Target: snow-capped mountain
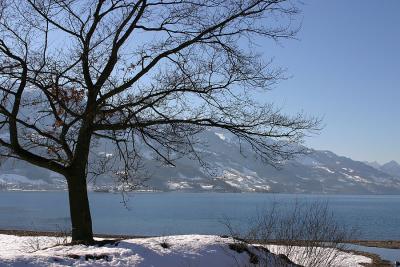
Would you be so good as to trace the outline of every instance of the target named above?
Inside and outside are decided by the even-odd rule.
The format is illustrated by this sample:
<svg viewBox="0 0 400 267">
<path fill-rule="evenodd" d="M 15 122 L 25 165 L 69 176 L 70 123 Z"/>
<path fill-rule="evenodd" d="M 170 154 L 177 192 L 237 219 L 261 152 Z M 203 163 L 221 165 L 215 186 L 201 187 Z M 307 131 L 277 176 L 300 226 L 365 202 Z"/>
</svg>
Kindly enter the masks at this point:
<svg viewBox="0 0 400 267">
<path fill-rule="evenodd" d="M 176 167 L 164 166 L 158 161 L 154 159 L 154 155 L 148 150 L 143 151 L 143 164 L 150 178 L 142 189 L 149 189 L 165 191 L 181 190 L 185 191 L 258 192 L 314 193 L 369 194 L 395 194 L 400 193 L 400 178 L 361 162 L 337 155 L 329 151 L 308 150 L 308 154 L 298 157 L 290 161 L 283 162 L 279 169 L 260 161 L 252 151 L 244 145 L 239 153 L 239 144 L 234 136 L 228 133 L 217 130 L 210 130 L 202 133 L 199 138 L 202 142 L 196 147 L 208 168 L 204 169 L 197 161 L 187 158 L 182 158 L 176 161 Z M 62 177 L 49 171 L 31 165 L 27 163 L 8 159 L 3 162 L 0 167 L 0 187 L 4 188 L 45 189 L 55 189 L 66 188 Z M 97 179 L 95 187 L 105 189 L 112 187 L 114 183 L 107 177 L 102 177 Z M 394 163 L 385 167 L 397 167 Z M 110 151 L 101 151 L 97 153 L 110 153 Z"/>
<path fill-rule="evenodd" d="M 161 167 L 155 168 L 156 164 L 150 160 L 146 163 L 153 172 L 152 179 L 148 182 L 157 189 L 164 186 L 171 190 L 210 190 L 233 191 L 257 191 L 299 193 L 393 193 L 400 193 L 400 180 L 388 174 L 357 161 L 344 157 L 339 156 L 329 151 L 309 150 L 307 155 L 299 156 L 293 160 L 282 163 L 281 167 L 277 169 L 258 160 L 250 149 L 242 148 L 242 152 L 245 156 L 239 153 L 239 148 L 234 137 L 222 132 L 214 131 L 208 131 L 203 133 L 201 138 L 207 143 L 202 147 L 202 157 L 214 172 L 213 178 L 197 164 L 187 159 L 178 160 L 176 168 Z"/>
</svg>

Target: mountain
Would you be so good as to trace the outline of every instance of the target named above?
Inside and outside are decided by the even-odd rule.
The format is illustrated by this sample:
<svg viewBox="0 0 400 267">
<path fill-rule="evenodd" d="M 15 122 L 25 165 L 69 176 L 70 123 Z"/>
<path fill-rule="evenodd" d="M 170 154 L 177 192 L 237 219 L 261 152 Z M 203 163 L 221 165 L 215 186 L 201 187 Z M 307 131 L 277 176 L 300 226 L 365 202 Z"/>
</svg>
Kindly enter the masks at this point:
<svg viewBox="0 0 400 267">
<path fill-rule="evenodd" d="M 377 161 L 370 162 L 366 161 L 364 161 L 364 163 L 374 168 L 379 170 L 381 166 Z"/>
<path fill-rule="evenodd" d="M 400 194 L 400 178 L 385 171 L 370 166 L 362 162 L 356 161 L 346 157 L 339 156 L 332 152 L 309 149 L 307 154 L 282 163 L 279 169 L 261 162 L 250 148 L 242 144 L 239 151 L 239 142 L 232 134 L 215 129 L 202 132 L 198 138 L 202 141 L 196 147 L 208 168 L 203 168 L 198 161 L 187 158 L 182 158 L 176 161 L 176 167 L 165 166 L 156 160 L 152 152 L 143 148 L 143 164 L 150 178 L 141 189 L 146 190 L 177 191 L 187 191 L 202 192 L 206 191 L 229 192 L 269 192 L 294 193 L 358 194 Z M 7 159 L 0 167 L 0 188 L 45 189 L 60 189 L 65 188 L 65 183 L 59 175 L 23 162 Z M 115 187 L 113 181 L 107 176 L 97 177 L 96 184 L 91 188 L 105 191 Z M 107 151 L 107 145 L 99 145 L 104 151 L 99 151 L 95 153 L 112 155 L 112 151 Z M 385 169 L 397 170 L 398 164 L 391 163 L 384 165 Z"/>
<path fill-rule="evenodd" d="M 62 190 L 66 188 L 66 183 L 63 177 L 55 173 L 50 171 L 30 164 L 22 161 L 19 161 L 12 159 L 3 160 L 0 166 L 0 189 L 13 190 Z"/>
<path fill-rule="evenodd" d="M 280 170 L 265 164 L 258 160 L 249 148 L 241 147 L 244 156 L 239 153 L 239 146 L 234 137 L 224 132 L 212 131 L 202 133 L 201 139 L 207 141 L 205 146 L 201 148 L 203 157 L 216 174 L 215 178 L 211 178 L 195 163 L 186 159 L 178 161 L 176 169 L 163 167 L 155 168 L 150 167 L 154 172 L 150 181 L 156 188 L 167 179 L 167 188 L 173 190 L 198 190 L 257 191 L 296 193 L 323 193 L 364 194 L 400 193 L 400 180 L 388 174 L 357 161 L 344 157 L 339 156 L 329 151 L 321 151 L 309 149 L 308 154 L 283 163 Z M 148 162 L 149 166 L 156 163 Z"/>
<path fill-rule="evenodd" d="M 395 177 L 400 178 L 400 164 L 399 164 L 395 161 L 393 160 L 389 162 L 382 165 L 375 161 L 373 162 L 366 162 L 364 163 L 376 169 L 391 175 Z"/>
<path fill-rule="evenodd" d="M 399 164 L 395 161 L 391 161 L 387 163 L 382 165 L 380 168 L 380 170 L 381 170 L 396 177 L 400 178 L 400 164 Z"/>
</svg>

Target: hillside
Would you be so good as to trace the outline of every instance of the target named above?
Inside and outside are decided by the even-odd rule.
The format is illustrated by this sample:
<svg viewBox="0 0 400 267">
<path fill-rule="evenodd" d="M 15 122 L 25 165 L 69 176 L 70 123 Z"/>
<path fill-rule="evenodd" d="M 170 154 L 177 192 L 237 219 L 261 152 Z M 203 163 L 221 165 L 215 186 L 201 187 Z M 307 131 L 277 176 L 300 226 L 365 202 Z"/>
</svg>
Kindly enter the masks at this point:
<svg viewBox="0 0 400 267">
<path fill-rule="evenodd" d="M 400 193 L 400 181 L 399 176 L 395 176 L 361 162 L 337 155 L 332 152 L 309 149 L 306 155 L 299 156 L 293 160 L 284 162 L 277 168 L 260 161 L 248 146 L 242 144 L 240 148 L 237 139 L 229 133 L 216 130 L 209 130 L 198 135 L 200 141 L 196 148 L 208 167 L 204 169 L 197 161 L 187 158 L 182 158 L 176 161 L 176 167 L 164 166 L 158 161 L 154 159 L 155 155 L 143 147 L 141 151 L 143 156 L 143 165 L 150 179 L 145 182 L 145 186 L 138 188 L 143 190 L 184 191 L 252 192 L 308 193 L 349 194 L 395 194 Z M 7 189 L 62 189 L 66 186 L 63 178 L 52 172 L 12 159 L 7 159 L 0 165 L 0 188 Z M 103 176 L 96 179 L 96 183 L 90 187 L 102 190 L 114 190 L 118 189 L 110 178 Z M 111 145 L 100 144 L 95 153 L 112 155 Z"/>
</svg>

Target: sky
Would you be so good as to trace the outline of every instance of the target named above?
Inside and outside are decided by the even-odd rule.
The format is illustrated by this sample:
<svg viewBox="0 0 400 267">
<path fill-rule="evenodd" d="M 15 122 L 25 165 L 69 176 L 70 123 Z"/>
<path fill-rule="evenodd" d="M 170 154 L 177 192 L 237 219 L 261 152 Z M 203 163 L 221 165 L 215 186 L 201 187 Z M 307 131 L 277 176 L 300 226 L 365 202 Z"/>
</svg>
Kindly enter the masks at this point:
<svg viewBox="0 0 400 267">
<path fill-rule="evenodd" d="M 265 57 L 273 57 L 275 65 L 287 68 L 286 74 L 290 79 L 282 81 L 271 91 L 263 95 L 266 101 L 274 102 L 288 112 L 293 113 L 301 111 L 307 114 L 323 118 L 324 129 L 318 134 L 307 139 L 305 144 L 315 149 L 330 150 L 338 154 L 362 161 L 376 161 L 383 163 L 393 160 L 400 162 L 400 1 L 396 0 L 375 1 L 371 0 L 305 0 L 301 8 L 302 27 L 298 35 L 298 40 L 286 40 L 277 45 L 270 42 L 263 43 L 261 47 Z"/>
<path fill-rule="evenodd" d="M 323 130 L 318 134 L 306 139 L 306 145 L 315 149 L 327 150 L 361 161 L 376 161 L 383 163 L 394 160 L 400 163 L 400 17 L 400 0 L 302 0 L 303 4 L 298 6 L 302 11 L 299 17 L 303 25 L 297 36 L 298 40 L 284 40 L 278 45 L 272 41 L 263 41 L 257 49 L 263 53 L 266 60 L 273 58 L 275 66 L 286 68 L 289 79 L 282 81 L 269 91 L 262 95 L 263 100 L 274 103 L 289 113 L 294 114 L 300 112 L 323 118 Z"/>
</svg>

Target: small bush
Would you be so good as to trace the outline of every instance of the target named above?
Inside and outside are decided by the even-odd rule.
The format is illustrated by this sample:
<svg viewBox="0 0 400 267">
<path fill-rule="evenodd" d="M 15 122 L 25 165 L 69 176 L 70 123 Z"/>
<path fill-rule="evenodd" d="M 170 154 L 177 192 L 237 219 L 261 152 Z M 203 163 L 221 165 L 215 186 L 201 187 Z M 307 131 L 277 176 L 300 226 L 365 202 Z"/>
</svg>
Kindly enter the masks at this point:
<svg viewBox="0 0 400 267">
<path fill-rule="evenodd" d="M 345 242 L 354 238 L 357 233 L 356 229 L 350 229 L 340 223 L 335 219 L 334 214 L 330 211 L 327 203 L 321 202 L 303 202 L 296 201 L 292 205 L 286 206 L 275 202 L 270 209 L 266 210 L 257 217 L 252 219 L 253 224 L 248 228 L 248 232 L 242 233 L 236 230 L 228 219 L 224 223 L 231 235 L 237 240 L 241 240 L 241 244 L 247 242 L 258 243 L 264 248 L 275 248 L 273 252 L 278 253 L 281 258 L 288 262 L 294 261 L 298 264 L 306 266 L 319 267 L 327 267 L 332 266 L 346 248 Z M 239 252 L 241 245 L 235 245 L 233 249 Z M 268 249 L 264 253 L 266 258 L 269 253 Z M 276 245 L 279 247 L 273 247 L 269 245 Z"/>
<path fill-rule="evenodd" d="M 168 243 L 164 241 L 165 242 L 161 242 L 160 245 L 162 248 L 167 249 L 171 247 L 172 246 Z"/>
</svg>

